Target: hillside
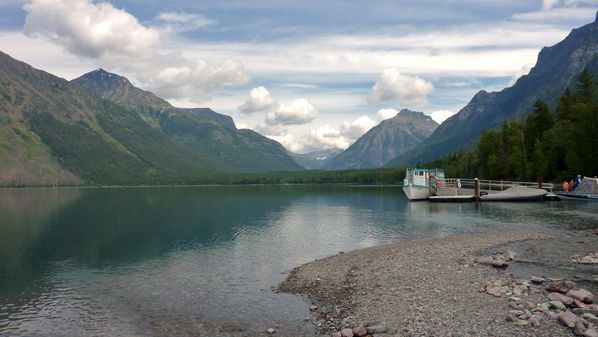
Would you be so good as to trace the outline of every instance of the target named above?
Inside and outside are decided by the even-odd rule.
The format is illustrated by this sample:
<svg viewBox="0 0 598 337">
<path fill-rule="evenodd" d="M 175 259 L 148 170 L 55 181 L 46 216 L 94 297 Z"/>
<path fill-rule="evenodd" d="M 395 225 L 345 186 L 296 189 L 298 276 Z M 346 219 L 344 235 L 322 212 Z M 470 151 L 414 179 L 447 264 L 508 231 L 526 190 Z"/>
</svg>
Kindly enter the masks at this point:
<svg viewBox="0 0 598 337">
<path fill-rule="evenodd" d="M 487 92 L 483 90 L 477 93 L 465 107 L 444 122 L 438 128 L 430 137 L 411 150 L 389 162 L 385 166 L 396 167 L 422 162 L 427 162 L 469 145 L 476 141 L 483 129 L 496 128 L 506 121 L 527 116 L 532 111 L 535 100 L 543 99 L 553 110 L 558 103 L 558 99 L 567 87 L 571 86 L 574 80 L 586 66 L 595 67 L 596 63 L 595 59 L 598 52 L 598 22 L 595 21 L 580 28 L 574 29 L 564 40 L 553 46 L 543 48 L 539 54 L 536 65 L 532 68 L 528 75 L 522 76 L 514 85 L 499 92 Z"/>
<path fill-rule="evenodd" d="M 439 125 L 429 117 L 420 112 L 403 109 L 394 117 L 383 121 L 360 137 L 357 141 L 344 151 L 324 165 L 325 169 L 335 170 L 344 169 L 376 168 L 382 166 L 388 161 L 398 156 L 412 148 L 426 139 Z"/>
<path fill-rule="evenodd" d="M 10 185 L 143 184 L 188 183 L 214 173 L 300 168 L 279 144 L 245 129 L 231 134 L 231 125 L 224 126 L 204 115 L 217 114 L 203 109 L 182 109 L 180 113 L 160 113 L 158 109 L 141 107 L 138 111 L 101 98 L 70 82 L 34 68 L 0 52 L 0 185 Z M 132 90 L 117 97 L 138 100 L 148 96 L 142 95 L 132 98 Z M 210 143 L 213 138 L 234 140 Z M 154 96 L 152 104 L 165 102 Z"/>
<path fill-rule="evenodd" d="M 296 170 L 302 169 L 287 153 L 282 145 L 251 130 L 238 130 L 231 117 L 217 113 L 208 108 L 177 108 L 152 93 L 135 87 L 124 77 L 98 69 L 73 80 L 72 83 L 80 86 L 97 95 L 134 111 L 152 127 L 165 133 L 171 140 L 184 146 L 190 150 L 206 154 L 231 170 L 237 172 L 254 172 Z"/>
</svg>

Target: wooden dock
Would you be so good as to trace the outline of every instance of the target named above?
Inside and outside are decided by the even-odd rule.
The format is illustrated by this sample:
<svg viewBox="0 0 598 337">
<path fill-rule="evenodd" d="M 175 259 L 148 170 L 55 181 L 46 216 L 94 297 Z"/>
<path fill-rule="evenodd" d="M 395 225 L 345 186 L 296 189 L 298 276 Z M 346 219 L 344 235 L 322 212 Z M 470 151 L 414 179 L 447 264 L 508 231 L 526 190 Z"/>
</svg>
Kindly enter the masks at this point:
<svg viewBox="0 0 598 337">
<path fill-rule="evenodd" d="M 436 181 L 430 183 L 430 195 L 429 200 L 435 202 L 470 202 L 475 200 L 479 200 L 480 196 L 490 194 L 494 194 L 515 186 L 521 186 L 525 187 L 545 189 L 548 193 L 547 195 L 553 195 L 554 184 L 550 183 L 495 180 L 468 179 L 460 178 L 432 178 Z"/>
</svg>

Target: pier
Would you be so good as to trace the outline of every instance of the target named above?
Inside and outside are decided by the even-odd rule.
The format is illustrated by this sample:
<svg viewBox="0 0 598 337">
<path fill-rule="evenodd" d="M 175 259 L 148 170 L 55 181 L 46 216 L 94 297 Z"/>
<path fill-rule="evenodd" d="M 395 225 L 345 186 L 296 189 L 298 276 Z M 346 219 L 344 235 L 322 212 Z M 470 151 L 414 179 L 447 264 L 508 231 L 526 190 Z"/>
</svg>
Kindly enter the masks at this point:
<svg viewBox="0 0 598 337">
<path fill-rule="evenodd" d="M 439 202 L 467 202 L 480 200 L 480 198 L 486 195 L 492 195 L 506 190 L 513 187 L 524 187 L 538 189 L 544 189 L 548 193 L 543 197 L 549 199 L 556 198 L 553 192 L 554 184 L 550 183 L 544 183 L 541 181 L 533 182 L 495 180 L 483 180 L 476 178 L 472 179 L 456 178 L 431 178 L 430 185 L 429 200 Z"/>
</svg>

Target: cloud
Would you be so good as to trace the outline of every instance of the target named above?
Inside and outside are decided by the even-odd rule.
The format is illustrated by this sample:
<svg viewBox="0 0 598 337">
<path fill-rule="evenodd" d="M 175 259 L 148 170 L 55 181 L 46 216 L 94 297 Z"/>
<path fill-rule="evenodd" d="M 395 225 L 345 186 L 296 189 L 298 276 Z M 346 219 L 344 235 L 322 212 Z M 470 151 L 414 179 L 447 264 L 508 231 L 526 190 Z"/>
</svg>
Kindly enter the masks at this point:
<svg viewBox="0 0 598 337">
<path fill-rule="evenodd" d="M 343 149 L 347 148 L 350 144 L 348 140 L 341 135 L 341 131 L 328 125 L 324 125 L 324 126 L 311 130 L 306 140 L 306 148 L 310 150 L 314 150 L 324 148 L 338 148 Z"/>
<path fill-rule="evenodd" d="M 596 0 L 543 0 L 542 5 L 542 9 L 546 11 L 552 9 L 557 6 L 562 4 L 566 6 L 570 6 L 591 5 L 597 5 L 598 1 Z"/>
<path fill-rule="evenodd" d="M 307 123 L 313 120 L 318 114 L 317 110 L 305 99 L 301 98 L 293 101 L 289 104 L 280 104 L 277 110 L 269 113 L 266 117 L 266 123 L 271 124 L 280 124 L 284 125 L 301 124 Z"/>
<path fill-rule="evenodd" d="M 154 19 L 164 25 L 161 27 L 169 32 L 179 33 L 193 31 L 203 27 L 211 25 L 216 24 L 216 21 L 208 18 L 202 15 L 189 13 L 179 12 L 162 12 Z"/>
<path fill-rule="evenodd" d="M 68 51 L 75 54 L 92 58 L 99 58 L 109 54 L 133 56 L 149 52 L 160 40 L 160 34 L 158 30 L 142 26 L 134 16 L 107 3 L 94 4 L 87 0 L 82 1 L 68 0 L 33 0 L 22 7 L 27 13 L 23 32 L 29 37 L 45 37 L 62 46 Z"/>
<path fill-rule="evenodd" d="M 380 109 L 377 113 L 377 118 L 379 122 L 396 116 L 398 113 L 397 109 L 387 108 L 385 109 Z"/>
<path fill-rule="evenodd" d="M 107 3 L 94 3 L 90 0 L 32 0 L 22 7 L 27 13 L 24 29 L 26 35 L 33 38 L 43 37 L 64 48 L 69 53 L 94 60 L 104 67 L 131 76 L 143 86 L 166 98 L 187 98 L 192 97 L 196 100 L 208 100 L 211 93 L 224 85 L 249 83 L 251 79 L 243 64 L 231 59 L 225 59 L 209 63 L 199 58 L 189 58 L 179 52 L 158 53 L 159 44 L 164 37 L 176 30 L 183 30 L 208 24 L 209 20 L 197 15 L 182 13 L 162 13 L 157 18 L 167 24 L 164 29 L 144 26 L 132 15 Z"/>
<path fill-rule="evenodd" d="M 377 122 L 373 120 L 369 117 L 364 115 L 358 118 L 351 122 L 346 121 L 342 123 L 340 130 L 340 134 L 345 137 L 352 141 L 360 137 L 369 130 L 377 124 Z"/>
<path fill-rule="evenodd" d="M 397 68 L 387 68 L 381 74 L 378 80 L 373 87 L 368 97 L 368 101 L 373 103 L 390 101 L 399 103 L 404 106 L 415 107 L 423 106 L 427 104 L 427 95 L 432 92 L 434 88 L 432 84 L 418 77 L 405 75 L 401 74 Z"/>
<path fill-rule="evenodd" d="M 559 3 L 559 0 L 543 0 L 542 5 L 542 9 L 545 10 L 549 10 L 551 9 Z"/>
<path fill-rule="evenodd" d="M 260 111 L 269 111 L 278 107 L 278 103 L 273 99 L 269 91 L 263 86 L 258 87 L 254 88 L 250 91 L 248 100 L 244 101 L 246 102 L 237 108 L 242 113 L 248 114 Z"/>
<path fill-rule="evenodd" d="M 513 74 L 511 79 L 509 83 L 509 87 L 510 86 L 514 85 L 519 78 L 523 76 L 528 74 L 534 65 L 532 64 L 527 64 L 523 66 L 522 66 L 520 70 L 519 70 Z"/>
<path fill-rule="evenodd" d="M 439 124 L 443 123 L 444 121 L 456 113 L 450 110 L 436 110 L 438 111 L 433 111 L 430 115 L 431 118 Z"/>
</svg>

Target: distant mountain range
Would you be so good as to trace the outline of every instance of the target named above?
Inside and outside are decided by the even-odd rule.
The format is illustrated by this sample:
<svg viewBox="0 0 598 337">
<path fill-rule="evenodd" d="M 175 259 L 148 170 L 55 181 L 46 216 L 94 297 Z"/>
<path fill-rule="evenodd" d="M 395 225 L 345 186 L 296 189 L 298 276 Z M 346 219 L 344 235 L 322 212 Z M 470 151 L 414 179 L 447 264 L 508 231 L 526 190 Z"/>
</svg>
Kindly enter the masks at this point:
<svg viewBox="0 0 598 337">
<path fill-rule="evenodd" d="M 514 85 L 499 92 L 487 92 L 483 90 L 477 93 L 464 108 L 441 124 L 433 134 L 420 144 L 386 164 L 391 167 L 399 167 L 422 162 L 426 163 L 456 150 L 472 144 L 477 140 L 484 129 L 496 128 L 506 121 L 527 116 L 533 109 L 533 105 L 536 100 L 541 99 L 548 103 L 553 109 L 557 106 L 559 98 L 578 76 L 586 66 L 595 73 L 598 68 L 598 20 L 574 30 L 562 41 L 551 47 L 544 47 L 539 54 L 537 62 L 528 75 L 520 77 Z"/>
<path fill-rule="evenodd" d="M 302 169 L 287 153 L 282 145 L 251 130 L 237 130 L 231 118 L 207 109 L 183 109 L 174 107 L 153 94 L 133 86 L 126 78 L 99 69 L 70 82 L 34 68 L 0 52 L 0 185 L 118 184 L 143 184 L 190 183 L 207 175 L 229 172 L 260 172 L 274 170 L 298 170 Z"/>
<path fill-rule="evenodd" d="M 306 153 L 307 154 L 289 153 L 295 160 L 298 164 L 307 169 L 321 169 L 331 160 L 343 151 L 342 149 L 335 148 L 333 149 L 328 149 Z"/>
<path fill-rule="evenodd" d="M 323 168 L 331 170 L 348 169 L 375 168 L 380 167 L 390 160 L 399 156 L 419 144 L 432 134 L 432 133 L 439 125 L 430 117 L 425 115 L 421 112 L 412 111 L 407 109 L 403 109 L 394 117 L 381 122 L 367 132 L 348 148 L 344 151 L 324 164 Z"/>
</svg>

